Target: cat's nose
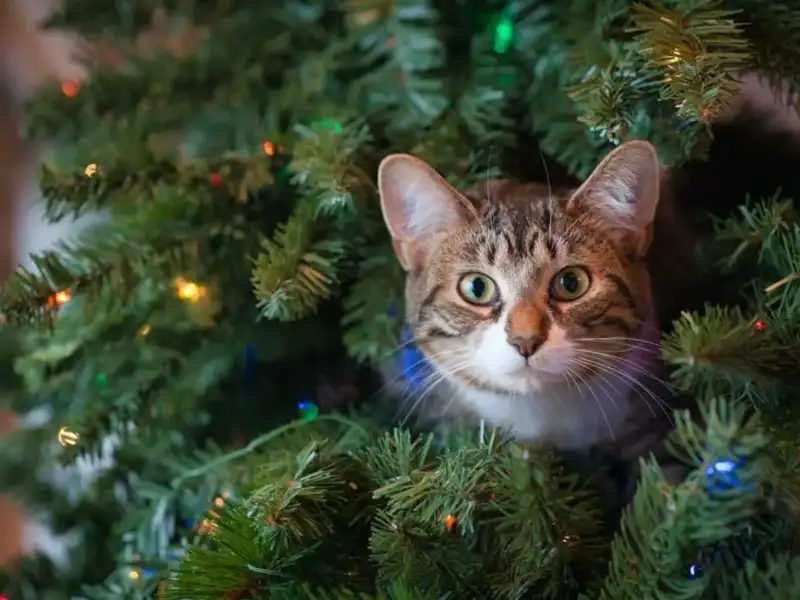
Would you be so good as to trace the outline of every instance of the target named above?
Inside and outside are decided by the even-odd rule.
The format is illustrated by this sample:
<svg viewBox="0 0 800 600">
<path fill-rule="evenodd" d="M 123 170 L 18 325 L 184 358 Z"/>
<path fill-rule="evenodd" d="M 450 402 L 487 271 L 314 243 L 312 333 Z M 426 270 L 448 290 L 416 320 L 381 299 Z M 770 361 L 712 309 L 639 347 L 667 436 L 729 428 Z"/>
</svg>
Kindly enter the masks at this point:
<svg viewBox="0 0 800 600">
<path fill-rule="evenodd" d="M 508 337 L 508 342 L 517 349 L 520 355 L 527 359 L 535 353 L 544 342 L 544 338 L 539 335 L 515 335 Z"/>
</svg>

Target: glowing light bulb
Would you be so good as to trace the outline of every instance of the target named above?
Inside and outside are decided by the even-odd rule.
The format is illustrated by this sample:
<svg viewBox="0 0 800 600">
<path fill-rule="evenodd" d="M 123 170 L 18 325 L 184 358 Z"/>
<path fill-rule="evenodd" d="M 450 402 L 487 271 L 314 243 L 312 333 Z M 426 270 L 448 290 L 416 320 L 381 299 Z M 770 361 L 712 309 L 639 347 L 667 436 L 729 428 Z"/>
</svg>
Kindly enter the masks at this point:
<svg viewBox="0 0 800 600">
<path fill-rule="evenodd" d="M 139 579 L 140 575 L 140 573 L 136 570 L 131 570 L 129 573 L 129 578 L 135 581 Z"/>
<path fill-rule="evenodd" d="M 96 163 L 92 163 L 87 165 L 84 171 L 84 172 L 87 177 L 91 177 L 95 175 L 98 169 L 98 167 Z"/>
<path fill-rule="evenodd" d="M 63 94 L 68 97 L 73 98 L 79 93 L 80 87 L 80 82 L 76 80 L 70 80 L 62 83 L 61 88 Z"/>
<path fill-rule="evenodd" d="M 181 279 L 177 279 L 175 283 L 178 297 L 183 300 L 191 302 L 196 302 L 204 295 L 204 288 L 195 283 Z"/>
<path fill-rule="evenodd" d="M 60 445 L 64 447 L 71 446 L 75 446 L 80 439 L 80 435 L 70 430 L 66 427 L 63 427 L 58 430 L 57 438 Z"/>
<path fill-rule="evenodd" d="M 494 36 L 494 51 L 498 53 L 506 53 L 510 48 L 513 42 L 514 34 L 514 27 L 512 19 L 507 15 L 502 15 L 497 21 L 495 25 Z"/>
<path fill-rule="evenodd" d="M 60 306 L 68 302 L 71 298 L 71 292 L 68 290 L 62 290 L 50 296 L 47 301 L 48 308 L 55 308 Z"/>
<path fill-rule="evenodd" d="M 263 145 L 264 151 L 268 156 L 274 156 L 275 152 L 275 146 L 273 143 L 269 141 L 265 141 Z"/>
<path fill-rule="evenodd" d="M 140 337 L 146 337 L 151 331 L 151 327 L 149 324 L 145 324 L 138 330 L 137 335 Z"/>
</svg>

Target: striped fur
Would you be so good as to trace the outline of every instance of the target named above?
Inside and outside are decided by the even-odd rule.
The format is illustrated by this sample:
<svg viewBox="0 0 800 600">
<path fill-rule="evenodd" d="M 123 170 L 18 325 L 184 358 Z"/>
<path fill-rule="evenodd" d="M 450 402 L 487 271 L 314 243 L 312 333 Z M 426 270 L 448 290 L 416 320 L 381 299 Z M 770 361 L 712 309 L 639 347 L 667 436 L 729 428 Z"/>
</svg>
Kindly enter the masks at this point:
<svg viewBox="0 0 800 600">
<path fill-rule="evenodd" d="M 522 441 L 549 443 L 565 452 L 602 455 L 628 465 L 658 447 L 670 425 L 664 402 L 669 396 L 658 351 L 659 336 L 645 255 L 651 241 L 661 175 L 651 146 L 638 142 L 624 145 L 611 154 L 579 189 L 550 189 L 544 185 L 496 181 L 464 194 L 455 190 L 420 160 L 398 155 L 385 159 L 379 178 L 384 213 L 399 258 L 407 272 L 406 315 L 416 344 L 433 366 L 433 375 L 417 409 L 434 418 L 468 418 L 506 429 Z M 566 300 L 554 292 L 554 282 L 566 271 L 577 267 L 589 274 L 588 292 L 578 298 Z M 464 297 L 459 282 L 477 272 L 494 283 L 495 297 L 478 305 Z"/>
</svg>

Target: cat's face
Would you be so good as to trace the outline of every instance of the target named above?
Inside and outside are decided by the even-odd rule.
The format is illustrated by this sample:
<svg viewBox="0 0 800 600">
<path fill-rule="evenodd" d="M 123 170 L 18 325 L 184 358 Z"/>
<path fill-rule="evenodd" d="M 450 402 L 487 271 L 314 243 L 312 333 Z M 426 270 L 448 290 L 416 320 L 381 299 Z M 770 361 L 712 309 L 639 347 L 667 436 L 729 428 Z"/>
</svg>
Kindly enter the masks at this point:
<svg viewBox="0 0 800 600">
<path fill-rule="evenodd" d="M 589 374 L 609 375 L 637 342 L 641 328 L 651 311 L 649 279 L 643 259 L 647 247 L 658 196 L 659 166 L 652 145 L 635 141 L 614 150 L 577 191 L 550 190 L 545 186 L 497 182 L 478 193 L 466 195 L 454 190 L 427 164 L 403 154 L 384 159 L 379 178 L 383 208 L 398 257 L 407 272 L 406 300 L 408 321 L 418 346 L 443 375 L 470 387 L 511 395 L 546 390 L 549 386 L 576 383 Z"/>
</svg>

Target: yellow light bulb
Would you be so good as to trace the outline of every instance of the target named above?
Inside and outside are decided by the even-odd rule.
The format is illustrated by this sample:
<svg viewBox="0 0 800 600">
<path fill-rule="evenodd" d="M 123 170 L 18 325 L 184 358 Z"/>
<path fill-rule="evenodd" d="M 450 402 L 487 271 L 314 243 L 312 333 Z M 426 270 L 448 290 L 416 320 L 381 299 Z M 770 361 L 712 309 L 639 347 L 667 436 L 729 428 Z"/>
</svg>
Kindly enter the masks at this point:
<svg viewBox="0 0 800 600">
<path fill-rule="evenodd" d="M 97 164 L 93 163 L 86 165 L 85 171 L 84 171 L 86 176 L 91 177 L 96 174 L 98 168 Z"/>
<path fill-rule="evenodd" d="M 175 283 L 176 284 L 177 294 L 180 299 L 192 302 L 196 302 L 204 295 L 204 288 L 195 283 L 181 279 L 177 279 Z"/>
<path fill-rule="evenodd" d="M 149 324 L 145 324 L 137 332 L 138 336 L 142 337 L 146 337 L 151 331 L 151 327 Z"/>
<path fill-rule="evenodd" d="M 140 573 L 136 570 L 131 570 L 129 573 L 129 575 L 130 579 L 134 580 L 138 580 L 140 576 Z"/>
<path fill-rule="evenodd" d="M 75 446 L 78 442 L 80 438 L 80 435 L 70 430 L 66 427 L 62 427 L 58 432 L 57 437 L 59 444 L 64 447 L 69 446 Z"/>
</svg>

